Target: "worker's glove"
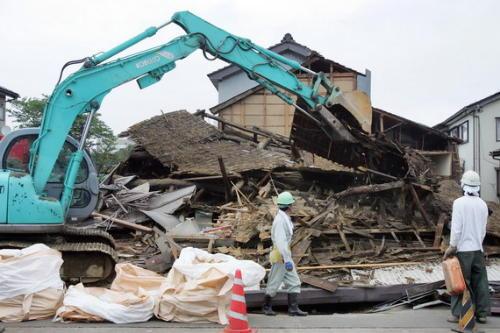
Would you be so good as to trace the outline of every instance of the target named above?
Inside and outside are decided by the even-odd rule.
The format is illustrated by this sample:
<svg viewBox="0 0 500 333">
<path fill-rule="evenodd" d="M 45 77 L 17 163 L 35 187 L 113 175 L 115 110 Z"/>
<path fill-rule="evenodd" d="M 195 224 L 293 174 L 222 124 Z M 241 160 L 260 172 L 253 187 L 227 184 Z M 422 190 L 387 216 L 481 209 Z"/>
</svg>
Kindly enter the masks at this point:
<svg viewBox="0 0 500 333">
<path fill-rule="evenodd" d="M 292 271 L 293 269 L 293 263 L 291 262 L 286 262 L 285 265 L 285 269 L 288 271 Z"/>
<path fill-rule="evenodd" d="M 443 260 L 445 260 L 456 255 L 457 251 L 457 248 L 454 246 L 449 246 L 446 250 L 443 257 Z"/>
</svg>

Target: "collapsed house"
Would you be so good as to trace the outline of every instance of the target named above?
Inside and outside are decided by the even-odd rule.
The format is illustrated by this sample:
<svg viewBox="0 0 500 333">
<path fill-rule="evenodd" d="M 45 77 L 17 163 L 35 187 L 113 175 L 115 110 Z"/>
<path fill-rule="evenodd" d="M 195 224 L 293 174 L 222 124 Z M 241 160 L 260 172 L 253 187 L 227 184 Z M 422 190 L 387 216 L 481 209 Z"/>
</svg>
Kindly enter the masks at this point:
<svg viewBox="0 0 500 333">
<path fill-rule="evenodd" d="M 240 259 L 249 259 L 269 268 L 267 255 L 271 249 L 270 230 L 276 209 L 275 196 L 283 190 L 291 191 L 297 200 L 292 216 L 295 226 L 292 254 L 305 283 L 325 290 L 335 290 L 337 286 L 383 285 L 391 283 L 376 273 L 377 269 L 434 262 L 434 268 L 422 268 L 416 276 L 408 275 L 407 284 L 428 282 L 420 272 L 428 270 L 428 279 L 434 276 L 443 250 L 447 243 L 447 226 L 453 199 L 461 195 L 459 186 L 453 179 L 436 176 L 431 169 L 432 162 L 418 150 L 377 134 L 361 137 L 353 153 L 359 157 L 348 159 L 349 165 L 342 165 L 323 150 L 323 142 L 311 140 L 300 147 L 286 137 L 257 128 L 248 129 L 203 111 L 191 114 L 186 111 L 177 111 L 151 118 L 131 127 L 127 133 L 137 144 L 127 161 L 118 167 L 103 188 L 105 192 L 100 214 L 106 227 L 114 221 L 125 222 L 148 236 L 136 238 L 135 248 L 127 241 L 117 240 L 122 259 L 158 271 L 167 270 L 183 246 L 201 247 L 209 252 L 229 254 Z M 492 255 L 499 254 L 500 210 L 495 209 L 489 224 L 486 253 Z M 387 292 L 383 298 L 379 293 L 368 301 L 383 301 L 395 293 Z M 206 122 L 203 118 L 218 122 L 220 129 Z M 316 154 L 316 160 L 310 160 L 311 153 Z M 367 163 L 370 159 L 381 163 Z M 362 164 L 361 156 L 367 157 Z M 257 293 L 255 304 L 260 300 Z M 329 300 L 331 295 L 322 295 Z M 296 130 L 299 136 L 301 127 Z"/>
<path fill-rule="evenodd" d="M 411 302 L 409 294 L 420 300 L 436 297 L 436 289 L 442 285 L 439 260 L 448 241 L 447 230 L 453 200 L 462 194 L 456 180 L 462 172 L 457 155 L 456 140 L 441 132 L 377 108 L 373 109 L 370 135 L 351 125 L 346 114 L 336 110 L 330 110 L 348 129 L 341 138 L 329 135 L 328 128 L 334 127 L 325 116 L 320 125 L 292 108 L 247 78 L 234 66 L 230 65 L 208 75 L 219 91 L 219 104 L 211 109 L 211 113 L 200 110 L 194 114 L 178 111 L 160 115 L 134 125 L 125 133 L 137 144 L 127 160 L 117 167 L 102 186 L 104 192 L 99 214 L 103 225 L 113 231 L 118 225 L 138 231 L 131 242 L 125 238 L 116 241 L 122 259 L 160 272 L 168 270 L 182 247 L 191 246 L 254 261 L 269 268 L 268 255 L 271 248 L 270 230 L 276 209 L 275 196 L 283 190 L 291 191 L 297 200 L 292 215 L 295 226 L 292 254 L 304 283 L 314 288 L 301 295 L 303 303 L 381 302 L 406 295 L 402 302 Z M 298 60 L 312 70 L 325 72 L 333 82 L 345 91 L 361 90 L 370 94 L 370 72 L 363 74 L 328 59 L 285 36 L 281 43 L 270 49 Z M 493 214 L 488 227 L 486 254 L 499 254 L 500 211 L 492 206 Z M 248 305 L 253 306 L 261 304 L 262 291 L 249 294 Z M 490 278 L 500 280 L 499 262 L 492 261 Z M 301 80 L 310 80 L 306 74 L 297 73 Z"/>
</svg>

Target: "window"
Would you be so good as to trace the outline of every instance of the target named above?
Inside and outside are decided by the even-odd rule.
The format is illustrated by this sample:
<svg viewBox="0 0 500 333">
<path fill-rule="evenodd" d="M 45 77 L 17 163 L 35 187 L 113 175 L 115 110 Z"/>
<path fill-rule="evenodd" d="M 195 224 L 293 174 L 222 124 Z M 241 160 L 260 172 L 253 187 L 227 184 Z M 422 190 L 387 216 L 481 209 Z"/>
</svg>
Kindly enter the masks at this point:
<svg viewBox="0 0 500 333">
<path fill-rule="evenodd" d="M 12 141 L 6 151 L 7 158 L 4 160 L 2 168 L 7 169 L 12 171 L 28 173 L 29 171 L 30 148 L 37 136 L 35 135 L 28 135 L 24 136 L 20 136 Z M 57 159 L 52 173 L 49 179 L 49 183 L 63 183 L 67 167 L 69 163 L 72 153 L 77 149 L 72 145 L 66 141 Z M 89 173 L 87 164 L 84 159 L 81 163 L 79 171 L 77 176 L 76 183 L 83 183 L 87 178 Z"/>
<path fill-rule="evenodd" d="M 496 122 L 496 141 L 500 141 L 500 118 L 495 118 Z"/>
<path fill-rule="evenodd" d="M 5 99 L 0 97 L 0 121 L 5 121 L 6 104 Z"/>
<path fill-rule="evenodd" d="M 458 138 L 462 140 L 464 144 L 465 143 L 469 141 L 469 123 L 467 120 L 459 125 L 450 129 L 448 134 L 452 137 Z M 499 131 L 498 125 L 498 121 L 497 123 L 497 138 L 500 138 L 498 135 L 498 129 Z M 500 141 L 500 140 L 497 139 L 497 141 Z"/>
<path fill-rule="evenodd" d="M 500 168 L 496 167 L 498 168 L 495 168 L 496 174 L 496 181 L 497 197 L 500 197 Z"/>
</svg>

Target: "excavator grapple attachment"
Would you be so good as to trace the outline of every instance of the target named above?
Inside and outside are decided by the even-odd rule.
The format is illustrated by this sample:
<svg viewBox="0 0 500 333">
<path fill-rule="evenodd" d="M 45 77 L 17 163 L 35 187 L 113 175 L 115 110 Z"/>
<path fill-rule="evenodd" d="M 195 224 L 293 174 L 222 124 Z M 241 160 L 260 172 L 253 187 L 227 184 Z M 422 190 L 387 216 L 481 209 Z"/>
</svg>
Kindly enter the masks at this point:
<svg viewBox="0 0 500 333">
<path fill-rule="evenodd" d="M 332 99 L 328 101 L 328 107 L 338 110 L 340 105 L 344 110 L 342 111 L 349 113 L 356 122 L 359 127 L 368 134 L 371 133 L 372 115 L 372 108 L 370 99 L 368 95 L 361 91 L 357 90 L 355 91 L 347 92 L 343 92 L 339 94 Z"/>
</svg>

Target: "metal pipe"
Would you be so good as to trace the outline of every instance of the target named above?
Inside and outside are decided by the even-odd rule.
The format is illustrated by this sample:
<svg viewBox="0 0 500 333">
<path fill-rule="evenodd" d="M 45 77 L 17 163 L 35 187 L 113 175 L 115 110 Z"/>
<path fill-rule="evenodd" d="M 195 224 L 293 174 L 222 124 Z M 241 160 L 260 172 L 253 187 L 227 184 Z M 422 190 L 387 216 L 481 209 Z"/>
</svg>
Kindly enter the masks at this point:
<svg viewBox="0 0 500 333">
<path fill-rule="evenodd" d="M 302 113 L 316 124 L 316 125 L 321 126 L 321 122 L 304 109 L 299 106 L 296 104 L 290 104 L 293 106 Z"/>
<path fill-rule="evenodd" d="M 309 69 L 302 66 L 299 62 L 292 60 L 274 52 L 254 44 L 252 44 L 253 47 L 260 52 L 272 58 L 297 70 L 301 70 L 310 74 L 314 75 L 318 75 L 317 73 Z"/>
<path fill-rule="evenodd" d="M 170 20 L 166 22 L 165 23 L 158 26 L 157 29 L 158 30 L 162 29 L 163 28 L 173 22 L 174 21 Z"/>
<path fill-rule="evenodd" d="M 92 119 L 97 109 L 93 108 L 92 107 L 91 111 L 87 117 L 82 134 L 79 144 L 78 150 L 83 150 L 85 146 L 85 142 L 89 132 L 91 124 Z"/>
<path fill-rule="evenodd" d="M 154 27 L 150 27 L 143 32 L 128 40 L 105 52 L 94 56 L 90 58 L 90 62 L 86 62 L 85 67 L 89 67 L 92 65 L 96 65 L 110 58 L 128 48 L 138 43 L 147 38 L 151 37 L 156 34 L 159 28 Z"/>
</svg>

